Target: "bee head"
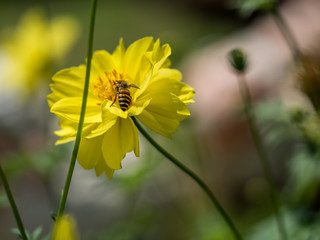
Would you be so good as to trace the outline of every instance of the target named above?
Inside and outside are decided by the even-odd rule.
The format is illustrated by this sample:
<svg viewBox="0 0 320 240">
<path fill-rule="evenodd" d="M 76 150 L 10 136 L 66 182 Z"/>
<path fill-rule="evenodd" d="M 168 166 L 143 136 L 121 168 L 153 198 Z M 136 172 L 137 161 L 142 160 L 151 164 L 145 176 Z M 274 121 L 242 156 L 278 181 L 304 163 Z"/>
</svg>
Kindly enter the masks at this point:
<svg viewBox="0 0 320 240">
<path fill-rule="evenodd" d="M 128 82 L 124 81 L 122 81 L 118 84 L 120 84 L 120 87 L 125 89 L 130 87 Z"/>
<path fill-rule="evenodd" d="M 124 89 L 130 89 L 128 88 L 133 87 L 138 89 L 140 88 L 133 84 L 129 84 L 127 81 L 121 80 L 119 80 L 115 82 L 117 83 L 115 84 L 117 88 Z"/>
</svg>

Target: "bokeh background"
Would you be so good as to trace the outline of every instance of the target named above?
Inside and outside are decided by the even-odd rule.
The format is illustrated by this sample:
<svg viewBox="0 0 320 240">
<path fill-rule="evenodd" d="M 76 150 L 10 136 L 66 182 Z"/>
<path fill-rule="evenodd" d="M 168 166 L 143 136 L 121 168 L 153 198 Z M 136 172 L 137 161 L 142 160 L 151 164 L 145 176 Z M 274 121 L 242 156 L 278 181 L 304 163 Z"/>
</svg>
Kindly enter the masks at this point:
<svg viewBox="0 0 320 240">
<path fill-rule="evenodd" d="M 312 105 L 299 86 L 298 69 L 294 64 L 290 50 L 271 15 L 261 10 L 243 18 L 235 7 L 234 1 L 194 0 L 149 1 L 145 0 L 121 0 L 117 1 L 98 1 L 94 41 L 94 50 L 104 49 L 112 53 L 122 36 L 126 46 L 145 35 L 160 38 L 162 44 L 169 43 L 172 48 L 172 66 L 182 71 L 185 81 L 196 90 L 195 103 L 190 106 L 192 116 L 183 122 L 172 140 L 152 134 L 163 146 L 205 180 L 247 239 L 279 239 L 269 199 L 268 188 L 243 111 L 236 76 L 229 66 L 226 55 L 235 47 L 243 48 L 248 54 L 249 69 L 246 76 L 254 102 L 254 109 L 271 162 L 280 195 L 287 228 L 293 239 L 319 239 L 320 178 L 319 147 L 320 140 L 319 119 L 313 115 Z M 50 215 L 57 210 L 70 159 L 73 143 L 59 146 L 53 145 L 57 138 L 52 131 L 59 129 L 57 117 L 50 113 L 46 100 L 51 76 L 60 69 L 85 63 L 90 7 L 90 1 L 24 1 L 12 0 L 0 2 L 0 161 L 5 170 L 26 228 L 31 233 L 41 225 L 43 238 L 52 231 L 53 221 Z M 232 239 L 229 230 L 204 194 L 194 182 L 156 151 L 140 135 L 141 149 L 141 158 L 136 158 L 129 153 L 123 161 L 123 169 L 116 172 L 111 182 L 106 176 L 96 177 L 94 171 L 86 171 L 76 165 L 67 204 L 66 212 L 71 213 L 76 219 L 81 239 L 100 240 L 170 239 L 179 240 L 216 240 Z M 305 54 L 310 54 L 319 60 L 320 2 L 315 0 L 281 0 L 280 10 Z M 11 231 L 16 225 L 1 183 L 0 188 L 0 239 L 18 239 Z M 319 64 L 314 68 L 320 71 Z"/>
</svg>

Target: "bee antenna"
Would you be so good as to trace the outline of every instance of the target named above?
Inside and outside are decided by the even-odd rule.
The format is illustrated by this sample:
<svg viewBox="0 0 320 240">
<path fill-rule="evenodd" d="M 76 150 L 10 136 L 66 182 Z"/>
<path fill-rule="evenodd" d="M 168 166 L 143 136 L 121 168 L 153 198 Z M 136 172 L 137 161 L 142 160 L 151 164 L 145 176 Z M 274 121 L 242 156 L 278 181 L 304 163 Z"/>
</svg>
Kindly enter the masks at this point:
<svg viewBox="0 0 320 240">
<path fill-rule="evenodd" d="M 131 87 L 135 88 L 140 89 L 139 87 L 134 84 L 130 84 L 129 87 Z"/>
</svg>

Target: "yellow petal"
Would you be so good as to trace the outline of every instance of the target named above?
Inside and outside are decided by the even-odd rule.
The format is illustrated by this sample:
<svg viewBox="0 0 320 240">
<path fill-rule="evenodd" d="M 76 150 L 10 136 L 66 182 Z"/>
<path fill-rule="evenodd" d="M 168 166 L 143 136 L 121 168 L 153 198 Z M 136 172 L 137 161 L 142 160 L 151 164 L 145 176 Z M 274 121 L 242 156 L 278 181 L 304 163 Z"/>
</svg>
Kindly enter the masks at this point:
<svg viewBox="0 0 320 240">
<path fill-rule="evenodd" d="M 168 44 L 164 44 L 164 45 L 160 47 L 160 41 L 158 38 L 154 45 L 150 61 L 151 61 L 154 66 L 154 67 L 153 71 L 155 72 L 159 70 L 165 64 L 167 59 L 171 54 L 171 49 L 169 45 Z"/>
<path fill-rule="evenodd" d="M 55 145 L 59 145 L 63 144 L 68 143 L 75 140 L 75 137 L 64 137 L 60 139 L 55 142 Z"/>
<path fill-rule="evenodd" d="M 180 81 L 182 76 L 179 70 L 173 69 L 161 69 L 156 72 L 150 81 L 147 87 L 143 91 L 139 92 L 140 94 L 139 98 L 146 99 L 151 98 L 152 94 L 159 91 L 164 92 L 170 92 L 178 96 L 180 100 L 187 104 L 193 102 L 192 98 L 195 93 L 194 89 L 184 83 Z"/>
<path fill-rule="evenodd" d="M 100 176 L 104 171 L 106 175 L 109 179 L 112 179 L 113 173 L 114 175 L 114 170 L 108 167 L 105 162 L 102 156 L 101 157 L 98 162 L 95 168 L 96 174 L 96 176 Z"/>
<path fill-rule="evenodd" d="M 97 164 L 100 158 L 101 158 L 102 152 L 101 150 L 102 146 L 103 135 L 100 135 L 100 136 L 88 139 L 84 138 L 81 139 L 79 148 L 78 157 L 78 161 L 81 166 L 85 169 L 90 169 L 94 168 Z"/>
<path fill-rule="evenodd" d="M 181 74 L 178 70 L 170 69 L 161 69 L 156 72 L 142 91 L 136 94 L 140 94 L 137 98 L 136 102 L 143 102 L 152 99 L 149 104 L 141 114 L 137 117 L 145 125 L 156 132 L 167 137 L 171 137 L 171 134 L 175 132 L 177 129 L 181 120 L 185 119 L 190 113 L 185 104 L 188 103 L 193 102 L 192 98 L 194 94 L 194 90 L 185 83 L 180 82 Z"/>
<path fill-rule="evenodd" d="M 124 70 L 132 81 L 132 83 L 138 86 L 140 86 L 143 79 L 143 74 L 145 74 L 145 70 L 148 70 L 148 66 L 150 65 L 149 61 L 145 58 L 146 51 L 150 51 L 153 43 L 153 38 L 151 37 L 145 37 L 135 42 L 129 46 L 125 54 L 124 63 Z"/>
<path fill-rule="evenodd" d="M 117 66 L 117 69 L 119 69 L 121 73 L 122 71 L 123 73 L 123 64 L 125 52 L 125 48 L 124 45 L 123 40 L 121 37 L 119 44 L 116 49 L 113 53 L 113 55 L 112 53 L 113 59 L 114 61 Z"/>
<path fill-rule="evenodd" d="M 143 101 L 139 101 L 132 104 L 127 111 L 125 111 L 121 110 L 118 104 L 116 103 L 112 106 L 111 107 L 112 101 L 104 101 L 101 106 L 102 114 L 102 123 L 106 125 L 102 128 L 107 128 L 106 130 L 110 128 L 111 127 L 110 122 L 110 121 L 114 121 L 116 117 L 120 117 L 124 119 L 126 119 L 130 116 L 135 116 L 141 114 L 143 110 L 147 107 L 151 100 L 152 99 L 143 99 Z M 113 122 L 112 125 L 114 124 Z"/>
<path fill-rule="evenodd" d="M 133 116 L 140 115 L 143 111 L 150 103 L 152 99 L 144 99 L 144 101 L 138 102 L 137 102 L 132 106 L 129 108 L 128 113 L 129 116 Z"/>
<path fill-rule="evenodd" d="M 67 143 L 75 140 L 75 136 L 63 136 L 63 137 L 55 142 L 55 145 L 58 145 Z M 59 135 L 60 132 L 58 131 L 53 132 L 57 135 Z"/>
<path fill-rule="evenodd" d="M 63 128 L 59 130 L 54 132 L 57 136 L 64 137 L 75 136 L 77 130 L 76 129 L 76 125 L 78 124 L 74 124 L 71 125 L 69 124 L 67 125 Z M 73 127 L 72 125 L 73 125 L 75 126 Z"/>
<path fill-rule="evenodd" d="M 74 140 L 77 132 L 78 124 L 78 123 L 65 119 L 60 119 L 59 124 L 61 128 L 60 130 L 54 132 L 57 136 L 62 137 L 54 144 L 56 145 L 63 144 Z"/>
<path fill-rule="evenodd" d="M 153 71 L 151 69 L 146 75 L 144 78 L 143 82 L 139 85 L 139 89 L 134 93 L 132 97 L 132 101 L 135 102 L 139 96 L 143 94 L 145 91 L 147 87 L 148 87 L 153 75 Z M 147 99 L 146 97 L 145 99 Z"/>
<path fill-rule="evenodd" d="M 54 83 L 49 85 L 52 91 L 52 92 L 48 97 L 49 106 L 51 107 L 54 103 L 63 98 L 70 97 L 81 97 L 83 92 L 85 73 L 85 66 L 83 65 L 79 65 L 81 66 L 64 69 L 56 73 L 52 78 L 52 79 Z"/>
<path fill-rule="evenodd" d="M 60 125 L 62 129 L 59 130 L 54 132 L 54 133 L 62 138 L 57 141 L 56 145 L 62 144 L 75 140 L 78 128 L 78 123 L 70 121 L 67 119 L 61 119 L 60 121 Z M 99 129 L 99 123 L 86 123 L 83 125 L 82 132 L 82 137 L 85 138 L 92 138 L 100 135 L 103 133 L 97 134 L 98 133 L 93 133 L 95 129 Z"/>
<path fill-rule="evenodd" d="M 81 109 L 82 99 L 81 97 L 70 97 L 68 98 L 64 98 L 53 104 L 51 108 L 51 112 L 57 115 L 58 117 L 67 119 L 71 121 L 78 122 L 80 118 L 80 113 Z M 101 112 L 100 108 L 101 107 L 96 104 L 96 100 L 91 98 L 87 98 L 87 104 L 85 118 L 85 122 L 90 123 L 97 122 L 101 122 Z"/>
<path fill-rule="evenodd" d="M 114 63 L 112 55 L 104 50 L 101 50 L 94 52 L 92 59 L 91 71 L 92 79 L 94 79 L 92 83 L 96 80 L 98 76 L 105 76 L 105 71 L 110 72 L 112 72 L 115 68 L 116 67 Z"/>
<path fill-rule="evenodd" d="M 88 138 L 94 137 L 105 133 L 107 131 L 117 122 L 117 115 L 114 114 L 107 110 L 103 109 L 102 110 L 102 123 L 88 135 Z"/>
<path fill-rule="evenodd" d="M 102 112 L 103 122 L 109 120 L 107 119 L 111 117 L 109 116 L 117 116 L 126 119 L 128 116 L 128 111 L 122 111 L 119 106 L 118 103 L 113 104 L 111 107 L 112 101 L 106 100 L 102 103 L 101 108 Z"/>
<path fill-rule="evenodd" d="M 171 134 L 176 131 L 181 121 L 190 115 L 189 111 L 186 106 L 178 97 L 173 94 L 167 93 L 162 93 L 154 95 L 150 103 L 141 114 L 136 117 L 146 126 L 152 130 L 164 136 L 171 138 Z"/>
<path fill-rule="evenodd" d="M 139 156 L 139 145 L 138 132 L 134 124 L 130 118 L 126 119 L 118 118 L 117 123 L 105 133 L 102 145 L 102 150 L 103 156 L 107 166 L 112 169 L 116 170 L 121 168 L 121 160 L 125 157 L 126 153 L 130 152 L 134 150 L 136 156 Z"/>
<path fill-rule="evenodd" d="M 110 179 L 112 179 L 114 172 L 114 170 L 110 168 L 106 165 L 105 170 L 105 175 Z"/>
</svg>

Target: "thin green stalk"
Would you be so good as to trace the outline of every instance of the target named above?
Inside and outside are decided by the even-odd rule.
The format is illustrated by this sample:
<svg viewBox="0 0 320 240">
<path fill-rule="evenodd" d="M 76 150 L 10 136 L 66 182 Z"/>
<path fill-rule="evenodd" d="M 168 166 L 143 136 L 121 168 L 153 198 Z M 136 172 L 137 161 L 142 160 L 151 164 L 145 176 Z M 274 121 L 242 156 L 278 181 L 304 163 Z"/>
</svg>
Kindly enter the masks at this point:
<svg viewBox="0 0 320 240">
<path fill-rule="evenodd" d="M 293 57 L 296 63 L 299 63 L 301 56 L 301 52 L 300 52 L 298 44 L 287 23 L 279 11 L 278 8 L 275 8 L 275 9 L 271 11 L 273 17 L 282 34 L 286 41 L 288 45 L 291 50 Z"/>
<path fill-rule="evenodd" d="M 279 210 L 279 202 L 275 187 L 274 177 L 269 161 L 267 153 L 265 149 L 260 135 L 257 127 L 255 121 L 254 117 L 251 111 L 252 107 L 251 106 L 251 98 L 250 93 L 243 74 L 239 73 L 239 78 L 238 82 L 240 91 L 243 101 L 244 111 L 248 120 L 250 130 L 253 137 L 253 140 L 257 150 L 259 158 L 261 162 L 263 168 L 264 174 L 269 186 L 271 203 L 276 219 L 278 228 L 280 235 L 283 240 L 287 240 L 288 239 L 283 217 Z"/>
<path fill-rule="evenodd" d="M 136 119 L 135 117 L 131 117 L 136 126 L 141 133 L 154 147 L 174 164 L 193 179 L 195 181 L 196 181 L 201 188 L 207 195 L 210 199 L 213 204 L 216 208 L 231 230 L 234 235 L 236 240 L 237 239 L 239 240 L 243 239 L 242 237 L 236 228 L 231 219 L 220 204 L 215 196 L 208 187 L 203 180 L 199 177 L 192 171 L 179 161 L 172 155 L 169 153 L 158 144 L 144 129 Z"/>
<path fill-rule="evenodd" d="M 298 44 L 287 23 L 281 14 L 278 10 L 279 9 L 275 9 L 271 12 L 279 28 L 287 42 L 287 43 L 291 50 L 294 59 L 296 64 L 301 66 L 304 71 L 308 72 L 308 62 L 308 58 L 305 58 L 301 52 Z M 316 112 L 319 112 L 320 107 L 318 101 L 317 103 L 318 94 L 317 90 L 315 90 L 315 94 L 312 90 L 311 92 L 307 90 L 303 87 L 304 84 L 302 83 L 302 91 L 307 95 Z M 302 82 L 303 82 L 308 80 L 302 78 Z"/>
<path fill-rule="evenodd" d="M 84 120 L 88 94 L 89 83 L 91 66 L 92 53 L 93 43 L 94 30 L 97 0 L 92 0 L 91 5 L 91 13 L 90 18 L 89 35 L 88 39 L 87 58 L 87 63 L 85 80 L 84 87 L 82 103 L 78 129 L 76 137 L 73 151 L 66 180 L 59 206 L 58 217 L 61 217 L 63 214 L 69 190 L 74 169 L 79 148 Z"/>
<path fill-rule="evenodd" d="M 0 177 L 3 183 L 4 188 L 8 199 L 12 210 L 17 224 L 22 238 L 24 240 L 28 240 L 20 215 L 14 199 L 9 185 L 6 177 L 1 165 L 0 166 Z"/>
</svg>

